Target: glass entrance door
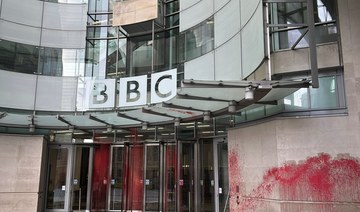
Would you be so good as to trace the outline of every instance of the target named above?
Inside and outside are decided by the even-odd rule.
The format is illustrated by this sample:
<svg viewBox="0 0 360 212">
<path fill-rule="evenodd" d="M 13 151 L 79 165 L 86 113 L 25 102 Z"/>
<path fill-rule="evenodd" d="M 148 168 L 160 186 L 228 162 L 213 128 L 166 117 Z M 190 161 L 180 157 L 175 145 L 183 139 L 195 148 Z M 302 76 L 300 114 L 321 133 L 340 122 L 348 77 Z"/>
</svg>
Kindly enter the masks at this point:
<svg viewBox="0 0 360 212">
<path fill-rule="evenodd" d="M 189 211 L 195 211 L 195 188 L 194 184 L 195 172 L 195 144 L 192 142 L 180 142 L 178 150 L 179 152 L 179 162 L 178 166 L 179 170 L 178 187 L 178 211 L 182 212 Z"/>
<path fill-rule="evenodd" d="M 68 169 L 70 162 L 72 150 L 69 146 L 49 146 L 48 166 L 47 185 L 47 190 L 45 207 L 47 211 L 51 210 L 62 211 L 66 211 L 69 207 L 69 201 L 70 181 L 69 183 L 70 175 Z"/>
<path fill-rule="evenodd" d="M 90 198 L 91 176 L 91 172 L 93 151 L 93 147 L 80 146 L 76 146 L 74 153 L 73 171 L 72 184 L 72 205 L 71 207 L 73 211 L 89 211 L 90 207 Z"/>
<path fill-rule="evenodd" d="M 228 204 L 228 194 L 229 190 L 228 181 L 228 172 L 227 149 L 227 144 L 224 139 L 214 139 L 210 138 L 200 140 L 200 153 L 199 157 L 200 175 L 199 174 L 200 204 L 199 211 L 210 212 L 229 211 Z"/>
<path fill-rule="evenodd" d="M 109 209 L 115 211 L 121 211 L 125 210 L 134 211 L 159 211 L 160 209 L 161 178 L 160 169 L 160 146 L 157 144 L 147 145 L 149 144 L 137 144 L 131 145 L 112 146 L 111 177 L 111 183 L 109 191 Z"/>
<path fill-rule="evenodd" d="M 77 145 L 50 145 L 49 148 L 48 163 L 47 186 L 47 191 L 45 207 L 47 211 L 90 211 L 91 206 L 90 203 L 91 190 L 93 182 L 92 183 L 93 165 L 93 147 Z M 97 198 L 93 203 L 99 201 Z"/>
</svg>

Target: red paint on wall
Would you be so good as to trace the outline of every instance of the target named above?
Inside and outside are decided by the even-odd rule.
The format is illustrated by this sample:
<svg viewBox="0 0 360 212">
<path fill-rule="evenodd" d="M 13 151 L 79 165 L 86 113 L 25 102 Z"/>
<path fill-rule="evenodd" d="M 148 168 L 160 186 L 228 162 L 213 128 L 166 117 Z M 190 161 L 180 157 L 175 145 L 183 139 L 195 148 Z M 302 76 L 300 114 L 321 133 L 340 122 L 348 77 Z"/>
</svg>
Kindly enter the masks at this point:
<svg viewBox="0 0 360 212">
<path fill-rule="evenodd" d="M 230 188 L 230 194 L 231 198 L 229 199 L 231 208 L 231 211 L 239 211 L 240 209 L 240 205 L 239 205 L 241 198 L 240 190 L 241 188 L 241 181 L 242 181 L 240 168 L 239 159 L 239 155 L 234 151 L 230 151 L 228 157 L 229 172 L 230 180 L 229 178 Z"/>
<path fill-rule="evenodd" d="M 332 159 L 330 155 L 323 153 L 317 156 L 309 158 L 305 161 L 298 164 L 287 164 L 282 166 L 269 169 L 265 174 L 261 183 L 248 195 L 242 194 L 241 200 L 236 203 L 239 208 L 237 211 L 252 211 L 261 206 L 262 201 L 258 200 L 270 198 L 275 191 L 279 191 L 279 196 L 280 200 L 319 202 L 360 202 L 360 164 L 358 160 L 348 157 L 344 157 Z M 321 205 L 321 211 L 332 211 L 332 204 Z M 235 165 L 237 162 L 233 155 L 229 155 L 230 168 L 232 161 Z M 232 173 L 235 169 L 229 172 L 231 179 L 234 175 Z"/>
</svg>

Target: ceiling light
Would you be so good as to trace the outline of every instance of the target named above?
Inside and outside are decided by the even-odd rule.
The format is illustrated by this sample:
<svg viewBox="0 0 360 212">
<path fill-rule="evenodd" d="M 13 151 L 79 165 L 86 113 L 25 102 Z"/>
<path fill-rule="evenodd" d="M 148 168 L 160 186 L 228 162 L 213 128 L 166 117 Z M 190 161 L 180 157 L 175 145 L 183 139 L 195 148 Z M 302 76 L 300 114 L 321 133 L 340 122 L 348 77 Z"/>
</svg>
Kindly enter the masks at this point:
<svg viewBox="0 0 360 212">
<path fill-rule="evenodd" d="M 247 100 L 253 100 L 254 98 L 254 91 L 255 89 L 253 87 L 249 86 L 250 87 L 246 87 L 245 90 L 245 97 L 243 97 Z"/>
<path fill-rule="evenodd" d="M 205 115 L 203 117 L 203 121 L 206 122 L 210 121 L 210 112 L 209 111 L 205 111 L 203 115 Z"/>
<path fill-rule="evenodd" d="M 112 126 L 113 125 L 107 125 L 106 133 L 107 131 L 107 133 L 111 133 L 113 131 Z"/>
<path fill-rule="evenodd" d="M 147 130 L 148 128 L 148 122 L 143 122 L 142 125 L 142 130 Z"/>
<path fill-rule="evenodd" d="M 229 101 L 228 112 L 233 113 L 237 112 L 236 111 L 236 102 L 235 101 L 231 101 L 230 103 Z"/>
<path fill-rule="evenodd" d="M 174 121 L 174 125 L 175 127 L 179 127 L 180 125 L 180 118 L 175 118 Z"/>
<path fill-rule="evenodd" d="M 35 125 L 34 124 L 30 124 L 29 127 L 29 131 L 30 133 L 34 133 L 35 131 Z"/>
</svg>

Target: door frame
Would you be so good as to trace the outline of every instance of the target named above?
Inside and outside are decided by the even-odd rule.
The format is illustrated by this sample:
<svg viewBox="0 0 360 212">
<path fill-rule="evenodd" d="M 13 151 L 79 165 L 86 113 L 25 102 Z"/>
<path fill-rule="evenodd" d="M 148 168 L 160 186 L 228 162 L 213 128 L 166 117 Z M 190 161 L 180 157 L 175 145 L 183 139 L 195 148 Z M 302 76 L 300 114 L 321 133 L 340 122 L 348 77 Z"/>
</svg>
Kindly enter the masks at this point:
<svg viewBox="0 0 360 212">
<path fill-rule="evenodd" d="M 70 188 L 71 186 L 69 197 L 70 195 L 69 210 L 70 211 L 90 211 L 91 209 L 91 197 L 92 183 L 93 163 L 94 149 L 93 145 L 85 144 L 83 144 L 78 145 L 72 145 L 73 149 L 73 153 L 71 159 L 71 171 L 70 184 L 71 182 Z M 77 149 L 80 148 L 89 148 L 88 168 L 88 172 L 87 193 L 86 209 L 84 210 L 73 210 L 72 208 L 73 188 L 74 180 L 75 164 Z"/>
<path fill-rule="evenodd" d="M 201 192 L 200 185 L 201 168 L 200 159 L 201 155 L 200 153 L 200 149 L 202 145 L 199 144 L 205 140 L 207 140 L 212 143 L 213 168 L 214 184 L 213 188 L 214 196 L 213 198 L 215 211 L 213 212 L 218 212 L 220 211 L 220 207 L 219 182 L 219 159 L 218 154 L 219 150 L 218 145 L 222 143 L 227 143 L 227 138 L 226 136 L 223 136 L 219 137 L 213 137 L 199 138 L 198 141 L 199 145 L 198 150 L 199 151 L 198 158 L 198 168 L 196 173 L 199 177 L 197 181 L 196 180 L 197 184 L 196 187 L 198 188 L 199 194 L 196 199 L 197 199 L 198 205 L 197 203 L 196 211 L 201 211 L 201 204 L 200 206 L 201 201 L 200 199 L 202 194 L 199 193 Z"/>
<path fill-rule="evenodd" d="M 70 210 L 71 193 L 72 193 L 71 189 L 71 185 L 72 183 L 70 181 L 72 173 L 70 173 L 72 169 L 72 162 L 73 152 L 74 150 L 73 145 L 69 144 L 52 144 L 47 146 L 47 154 L 46 175 L 46 181 L 45 186 L 46 186 L 45 190 L 44 207 L 44 211 L 49 212 L 66 212 Z M 50 170 L 50 150 L 53 149 L 61 149 L 64 148 L 68 150 L 67 159 L 66 175 L 65 182 L 65 191 L 64 204 L 64 208 L 62 209 L 49 209 L 47 208 L 48 186 L 50 174 L 49 172 Z"/>
<path fill-rule="evenodd" d="M 72 200 L 74 175 L 76 152 L 77 147 L 89 147 L 89 157 L 88 161 L 89 165 L 88 176 L 88 183 L 87 200 L 86 207 L 85 211 L 90 210 L 91 185 L 92 177 L 93 151 L 93 146 L 88 144 L 87 145 L 67 144 L 49 144 L 47 147 L 47 152 L 46 175 L 45 189 L 44 208 L 44 212 L 65 212 L 72 211 Z M 68 150 L 67 161 L 65 190 L 64 209 L 47 209 L 47 200 L 49 176 L 49 170 L 50 162 L 49 164 L 50 150 L 53 149 L 60 149 L 65 148 Z M 79 210 L 74 210 L 75 212 Z M 83 209 L 79 211 L 84 211 Z"/>
</svg>

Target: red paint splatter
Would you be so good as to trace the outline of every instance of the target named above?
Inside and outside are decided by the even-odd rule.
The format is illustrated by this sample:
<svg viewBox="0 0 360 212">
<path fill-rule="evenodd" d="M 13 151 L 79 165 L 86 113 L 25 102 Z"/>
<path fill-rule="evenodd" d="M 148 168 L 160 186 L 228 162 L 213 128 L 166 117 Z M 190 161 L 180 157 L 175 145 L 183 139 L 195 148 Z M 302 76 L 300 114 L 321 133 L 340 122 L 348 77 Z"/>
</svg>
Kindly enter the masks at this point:
<svg viewBox="0 0 360 212">
<path fill-rule="evenodd" d="M 356 159 L 348 157 L 337 158 L 332 160 L 330 155 L 323 153 L 317 156 L 309 158 L 300 164 L 287 164 L 281 167 L 272 168 L 267 171 L 263 177 L 263 181 L 248 195 L 238 203 L 240 209 L 237 211 L 243 211 L 254 210 L 259 207 L 261 202 L 259 199 L 264 199 L 269 198 L 275 192 L 275 188 L 279 188 L 279 197 L 281 200 L 296 201 L 331 202 L 360 202 L 360 163 Z M 322 205 L 321 211 L 332 211 L 332 204 Z M 233 156 L 229 155 L 229 162 L 231 161 Z M 230 171 L 230 177 L 233 177 Z"/>
<path fill-rule="evenodd" d="M 239 160 L 239 156 L 236 152 L 232 151 L 230 151 L 228 157 L 229 170 L 230 182 L 230 197 L 231 195 L 230 201 L 231 211 L 239 211 L 240 207 L 239 208 L 240 199 L 241 195 L 240 197 L 241 182 L 242 180 L 241 176 Z"/>
</svg>

